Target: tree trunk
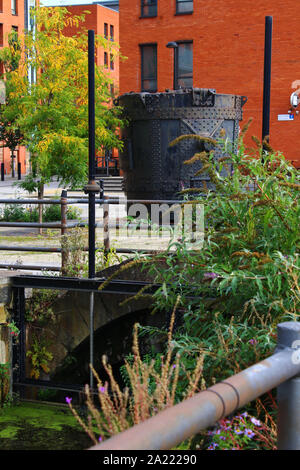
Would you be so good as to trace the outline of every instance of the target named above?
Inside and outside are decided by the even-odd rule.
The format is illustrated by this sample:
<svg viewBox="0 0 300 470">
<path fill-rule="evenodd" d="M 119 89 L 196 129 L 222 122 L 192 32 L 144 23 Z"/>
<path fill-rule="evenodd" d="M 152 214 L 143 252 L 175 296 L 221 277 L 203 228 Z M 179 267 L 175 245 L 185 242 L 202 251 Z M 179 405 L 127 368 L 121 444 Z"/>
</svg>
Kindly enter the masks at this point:
<svg viewBox="0 0 300 470">
<path fill-rule="evenodd" d="M 44 185 L 42 182 L 39 186 L 38 191 L 38 199 L 43 199 L 44 195 Z M 38 206 L 39 220 L 37 221 L 41 224 L 43 221 L 43 206 L 44 205 L 40 204 Z M 38 232 L 41 236 L 43 232 L 43 229 L 39 227 Z"/>
</svg>

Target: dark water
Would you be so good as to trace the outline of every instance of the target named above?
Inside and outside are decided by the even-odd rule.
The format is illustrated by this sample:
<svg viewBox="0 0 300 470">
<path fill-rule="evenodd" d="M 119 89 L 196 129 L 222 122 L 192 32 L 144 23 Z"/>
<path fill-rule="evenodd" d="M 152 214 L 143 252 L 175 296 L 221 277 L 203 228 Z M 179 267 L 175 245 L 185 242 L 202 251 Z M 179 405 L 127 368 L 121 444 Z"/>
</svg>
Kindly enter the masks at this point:
<svg viewBox="0 0 300 470">
<path fill-rule="evenodd" d="M 0 438 L 0 451 L 5 450 L 85 450 L 93 445 L 91 439 L 82 431 L 77 430 L 70 426 L 62 426 L 62 430 L 58 431 L 52 429 L 38 428 L 24 422 L 21 429 L 19 430 L 14 438 Z"/>
</svg>

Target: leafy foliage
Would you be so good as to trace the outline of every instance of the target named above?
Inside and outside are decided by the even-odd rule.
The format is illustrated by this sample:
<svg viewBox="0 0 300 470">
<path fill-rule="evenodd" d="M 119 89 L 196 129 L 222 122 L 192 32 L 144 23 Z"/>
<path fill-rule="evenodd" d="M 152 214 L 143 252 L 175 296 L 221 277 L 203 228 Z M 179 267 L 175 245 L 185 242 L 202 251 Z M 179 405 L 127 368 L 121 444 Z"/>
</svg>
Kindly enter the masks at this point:
<svg viewBox="0 0 300 470">
<path fill-rule="evenodd" d="M 31 369 L 30 376 L 36 379 L 40 378 L 41 371 L 47 374 L 50 370 L 49 366 L 49 362 L 54 358 L 51 352 L 47 350 L 47 345 L 43 339 L 33 335 L 32 345 L 31 343 L 31 349 L 27 351 L 26 356 L 30 358 L 32 368 Z"/>
<path fill-rule="evenodd" d="M 21 45 L 16 31 L 12 30 L 8 36 L 8 47 L 0 51 L 0 59 L 3 64 L 5 74 L 6 102 L 0 106 L 0 140 L 2 143 L 3 147 L 8 147 L 11 152 L 11 158 L 13 158 L 13 153 L 19 145 L 23 144 L 24 136 L 19 125 L 18 120 L 21 116 L 18 104 L 18 100 L 15 99 L 16 89 L 16 83 L 10 78 L 18 68 L 21 60 Z M 13 161 L 11 163 L 13 166 Z"/>
<path fill-rule="evenodd" d="M 11 44 L 0 53 L 5 66 L 5 79 L 10 85 L 7 91 L 8 101 L 6 113 L 11 115 L 19 128 L 31 153 L 32 175 L 25 182 L 25 186 L 29 184 L 37 189 L 39 185 L 49 181 L 55 174 L 63 185 L 83 184 L 87 178 L 88 138 L 88 78 L 87 35 L 82 31 L 71 37 L 65 36 L 64 31 L 69 26 L 79 26 L 85 15 L 73 16 L 64 8 L 53 8 L 39 7 L 31 11 L 37 28 L 19 37 L 18 48 L 15 52 L 15 45 Z M 119 112 L 118 108 L 109 106 L 111 99 L 109 91 L 110 78 L 103 68 L 95 67 L 96 135 L 96 148 L 109 148 L 122 146 L 116 132 L 121 123 L 118 117 Z M 95 46 L 108 48 L 114 56 L 118 53 L 116 44 L 97 36 Z M 30 83 L 28 76 L 31 71 L 36 71 L 36 81 Z M 11 63 L 15 57 L 15 65 L 7 68 L 6 64 Z"/>
<path fill-rule="evenodd" d="M 19 205 L 13 204 L 7 204 L 0 212 L 0 220 L 7 221 L 17 222 L 21 221 L 28 222 L 38 222 L 38 209 L 31 206 L 27 207 Z M 43 209 L 43 220 L 46 222 L 53 222 L 61 220 L 61 210 L 59 205 L 49 205 Z M 67 217 L 69 220 L 76 219 L 80 218 L 80 214 L 79 210 L 73 207 L 69 207 L 67 211 Z"/>
<path fill-rule="evenodd" d="M 246 149 L 243 142 L 246 126 L 241 132 L 238 152 L 234 151 L 230 142 L 226 140 L 210 143 L 215 146 L 220 145 L 224 146 L 224 155 L 219 161 L 215 161 L 213 150 L 194 154 L 185 164 L 191 164 L 197 160 L 202 161 L 202 167 L 198 172 L 209 175 L 215 190 L 209 190 L 204 182 L 201 188 L 182 191 L 192 204 L 203 204 L 205 216 L 205 235 L 203 247 L 191 249 L 190 234 L 183 233 L 181 238 L 172 242 L 166 252 L 144 258 L 137 258 L 119 270 L 124 270 L 138 264 L 152 276 L 153 282 L 161 285 L 154 294 L 155 306 L 154 311 L 171 311 L 179 296 L 178 325 L 172 339 L 172 355 L 180 354 L 180 367 L 176 393 L 179 400 L 183 399 L 187 384 L 186 371 L 191 374 L 195 371 L 199 353 L 204 357 L 202 372 L 202 384 L 209 386 L 258 362 L 274 352 L 277 323 L 284 321 L 297 321 L 300 313 L 299 264 L 299 173 L 283 155 L 268 148 L 266 152 L 261 145 L 256 150 Z M 236 438 L 237 447 L 247 448 L 255 430 L 249 424 L 245 423 L 242 438 Z M 274 448 L 274 434 L 268 439 L 269 427 L 255 431 L 263 447 Z M 148 327 L 141 327 L 141 334 L 166 335 L 166 331 Z M 274 405 L 273 401 L 261 412 L 266 419 Z M 153 360 L 159 360 L 159 355 L 153 351 Z M 256 412 L 251 403 L 247 408 Z M 231 424 L 234 428 L 236 423 L 232 417 Z M 144 364 L 149 362 L 148 357 L 143 359 Z M 141 291 L 135 298 L 145 294 Z M 246 424 L 249 431 L 245 437 Z"/>
</svg>

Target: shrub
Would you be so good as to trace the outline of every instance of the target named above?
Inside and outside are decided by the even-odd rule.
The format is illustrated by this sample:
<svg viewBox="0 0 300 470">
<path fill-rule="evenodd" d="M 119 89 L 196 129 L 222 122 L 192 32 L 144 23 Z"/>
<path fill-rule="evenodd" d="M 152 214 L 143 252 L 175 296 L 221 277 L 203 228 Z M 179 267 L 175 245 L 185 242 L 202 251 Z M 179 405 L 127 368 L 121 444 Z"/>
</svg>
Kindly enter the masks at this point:
<svg viewBox="0 0 300 470">
<path fill-rule="evenodd" d="M 123 370 L 128 386 L 122 391 L 114 377 L 111 366 L 107 363 L 107 359 L 103 356 L 103 365 L 108 377 L 108 382 L 103 383 L 96 371 L 92 368 L 94 375 L 97 380 L 98 395 L 100 406 L 100 411 L 94 404 L 88 385 L 86 385 L 87 406 L 90 413 L 87 424 L 81 419 L 71 402 L 71 398 L 65 398 L 73 414 L 95 444 L 149 418 L 155 415 L 165 408 L 173 406 L 179 399 L 176 395 L 181 366 L 180 365 L 180 354 L 173 355 L 172 336 L 177 302 L 172 312 L 168 335 L 166 355 L 160 357 L 158 363 L 153 359 L 144 362 L 140 355 L 138 340 L 138 324 L 134 325 L 132 356 L 126 360 Z M 200 387 L 202 369 L 204 357 L 199 354 L 196 366 L 192 374 L 187 374 L 188 384 L 180 399 L 190 398 Z M 99 435 L 97 439 L 95 432 Z"/>
<path fill-rule="evenodd" d="M 13 204 L 9 204 L 4 206 L 1 213 L 1 218 L 0 220 L 10 222 L 38 222 L 38 208 L 30 206 L 26 207 L 21 205 Z M 43 222 L 51 222 L 60 221 L 61 217 L 61 209 L 59 204 L 48 205 L 43 208 Z M 78 219 L 80 218 L 80 210 L 74 207 L 69 207 L 67 211 L 67 217 L 69 220 Z"/>
<path fill-rule="evenodd" d="M 202 249 L 191 250 L 191 241 L 184 235 L 171 243 L 166 252 L 144 258 L 138 257 L 121 270 L 129 269 L 135 263 L 152 275 L 153 282 L 161 285 L 154 294 L 155 312 L 171 310 L 180 294 L 180 301 L 177 315 L 180 321 L 172 339 L 173 354 L 180 353 L 182 367 L 191 374 L 196 369 L 199 352 L 205 356 L 202 374 L 203 379 L 208 386 L 238 372 L 263 359 L 274 352 L 277 323 L 284 321 L 297 321 L 300 313 L 299 264 L 299 173 L 281 153 L 275 152 L 269 147 L 267 153 L 259 143 L 258 151 L 246 149 L 243 142 L 244 134 L 242 130 L 238 149 L 235 153 L 227 140 L 213 143 L 224 146 L 224 155 L 218 162 L 214 158 L 213 151 L 198 153 L 184 163 L 192 165 L 196 161 L 201 161 L 202 167 L 197 174 L 208 174 L 215 190 L 208 189 L 205 180 L 200 188 L 183 190 L 182 194 L 193 204 L 203 204 L 205 216 L 205 237 Z M 141 334 L 167 335 L 166 331 L 141 326 Z M 177 395 L 182 397 L 187 383 L 183 373 L 177 384 Z M 261 411 L 264 419 L 274 408 L 273 401 Z M 246 407 L 248 412 L 256 412 L 257 402 Z M 145 291 L 140 291 L 135 298 L 146 295 Z M 160 358 L 153 353 L 153 358 Z M 247 448 L 248 440 L 243 448 Z"/>
</svg>

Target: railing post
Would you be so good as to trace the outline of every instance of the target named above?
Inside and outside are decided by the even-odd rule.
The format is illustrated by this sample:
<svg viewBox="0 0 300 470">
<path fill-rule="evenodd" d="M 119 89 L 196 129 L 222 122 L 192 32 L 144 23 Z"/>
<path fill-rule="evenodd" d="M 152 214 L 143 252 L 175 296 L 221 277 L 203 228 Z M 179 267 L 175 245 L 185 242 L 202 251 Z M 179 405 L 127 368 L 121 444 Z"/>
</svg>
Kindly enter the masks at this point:
<svg viewBox="0 0 300 470">
<path fill-rule="evenodd" d="M 278 386 L 277 390 L 278 412 L 278 450 L 300 450 L 300 374 Z M 291 361 L 296 364 L 300 364 L 300 348 L 300 336 L 300 322 L 285 322 L 278 325 L 278 350 L 285 348 L 294 350 L 291 356 Z"/>
<path fill-rule="evenodd" d="M 64 235 L 66 234 L 67 228 L 67 190 L 62 190 L 61 195 L 61 249 L 61 271 L 62 275 L 65 275 L 67 270 L 66 268 L 67 266 L 67 260 L 68 256 L 67 245 Z"/>
<path fill-rule="evenodd" d="M 17 166 L 18 176 L 18 180 L 21 180 L 21 162 L 18 162 Z"/>
<path fill-rule="evenodd" d="M 103 204 L 103 229 L 104 249 L 104 257 L 106 258 L 107 255 L 110 249 L 110 245 L 109 228 L 109 204 Z M 104 196 L 103 195 L 103 199 L 109 198 Z"/>
</svg>

